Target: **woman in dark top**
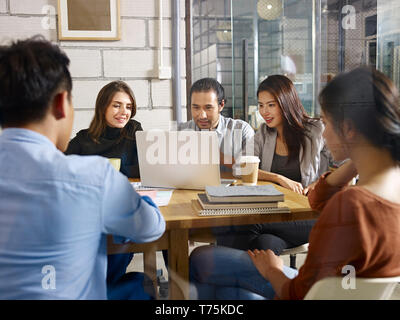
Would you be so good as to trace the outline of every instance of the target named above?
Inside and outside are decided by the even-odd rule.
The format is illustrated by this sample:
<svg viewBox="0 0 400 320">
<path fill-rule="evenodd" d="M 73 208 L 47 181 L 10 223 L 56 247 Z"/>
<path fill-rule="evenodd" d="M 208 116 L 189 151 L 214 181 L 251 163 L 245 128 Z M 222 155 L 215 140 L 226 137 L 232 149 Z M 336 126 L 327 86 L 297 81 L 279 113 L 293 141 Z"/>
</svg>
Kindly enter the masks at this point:
<svg viewBox="0 0 400 320">
<path fill-rule="evenodd" d="M 265 120 L 255 135 L 255 155 L 260 158 L 260 165 L 258 179 L 270 181 L 301 194 L 306 192 L 308 186 L 316 181 L 322 173 L 328 170 L 330 155 L 324 145 L 324 141 L 322 136 L 323 126 L 320 120 L 308 116 L 300 100 L 294 85 L 290 79 L 282 75 L 271 75 L 259 85 L 257 93 L 260 114 Z M 270 249 L 278 255 L 285 249 L 295 247 L 308 242 L 308 235 L 316 220 L 275 223 L 269 223 L 234 227 L 234 235 L 217 238 L 218 244 L 245 250 L 250 249 Z"/>
<path fill-rule="evenodd" d="M 121 158 L 121 167 L 120 172 L 130 178 L 139 178 L 139 170 L 135 132 L 143 130 L 140 123 L 132 119 L 136 113 L 136 103 L 134 95 L 130 87 L 125 83 L 121 81 L 113 81 L 102 88 L 97 97 L 95 109 L 95 115 L 88 129 L 80 130 L 76 136 L 71 140 L 65 154 L 92 155 L 98 155 L 109 158 Z"/>
<path fill-rule="evenodd" d="M 121 158 L 121 167 L 120 172 L 130 178 L 135 178 L 139 177 L 139 171 L 136 142 L 135 137 L 135 132 L 139 130 L 143 130 L 140 123 L 132 119 L 136 113 L 136 101 L 133 93 L 130 87 L 124 81 L 113 81 L 102 88 L 97 96 L 95 108 L 95 115 L 88 129 L 81 130 L 70 142 L 65 154 L 90 155 L 98 155 L 109 158 Z M 126 269 L 133 257 L 133 253 L 127 254 L 116 254 L 108 256 L 107 277 L 107 291 L 108 299 L 147 299 L 155 293 L 148 294 L 149 289 L 145 290 L 143 285 L 144 279 L 144 274 L 133 272 L 126 273 Z"/>
</svg>

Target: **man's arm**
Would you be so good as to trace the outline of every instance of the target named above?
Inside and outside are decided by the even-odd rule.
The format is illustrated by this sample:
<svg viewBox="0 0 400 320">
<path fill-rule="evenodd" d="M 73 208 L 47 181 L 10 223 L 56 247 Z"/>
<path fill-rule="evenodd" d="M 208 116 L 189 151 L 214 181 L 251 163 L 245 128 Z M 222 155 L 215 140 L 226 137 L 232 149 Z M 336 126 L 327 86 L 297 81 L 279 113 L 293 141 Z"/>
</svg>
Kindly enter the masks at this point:
<svg viewBox="0 0 400 320">
<path fill-rule="evenodd" d="M 143 199 L 139 194 L 135 192 L 128 179 L 123 175 L 111 167 L 106 159 L 106 163 L 104 185 L 104 190 L 102 202 L 103 232 L 128 238 L 138 243 L 149 242 L 153 241 L 161 237 L 165 230 L 165 221 L 158 207 L 148 199 Z"/>
</svg>

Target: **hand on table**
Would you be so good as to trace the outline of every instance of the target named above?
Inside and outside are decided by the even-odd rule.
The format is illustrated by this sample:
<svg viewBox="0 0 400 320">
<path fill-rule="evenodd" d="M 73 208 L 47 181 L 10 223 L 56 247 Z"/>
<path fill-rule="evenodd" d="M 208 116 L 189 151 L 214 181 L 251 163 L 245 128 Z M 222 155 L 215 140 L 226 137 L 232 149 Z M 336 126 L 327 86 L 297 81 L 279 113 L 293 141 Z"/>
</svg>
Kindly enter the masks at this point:
<svg viewBox="0 0 400 320">
<path fill-rule="evenodd" d="M 286 177 L 282 176 L 280 176 L 278 182 L 281 186 L 291 190 L 297 193 L 302 194 L 303 194 L 303 187 L 301 183 L 294 181 Z"/>
<path fill-rule="evenodd" d="M 303 190 L 303 195 L 307 195 L 309 191 L 313 190 L 318 181 L 318 180 L 314 182 L 309 185 L 305 188 Z"/>
</svg>

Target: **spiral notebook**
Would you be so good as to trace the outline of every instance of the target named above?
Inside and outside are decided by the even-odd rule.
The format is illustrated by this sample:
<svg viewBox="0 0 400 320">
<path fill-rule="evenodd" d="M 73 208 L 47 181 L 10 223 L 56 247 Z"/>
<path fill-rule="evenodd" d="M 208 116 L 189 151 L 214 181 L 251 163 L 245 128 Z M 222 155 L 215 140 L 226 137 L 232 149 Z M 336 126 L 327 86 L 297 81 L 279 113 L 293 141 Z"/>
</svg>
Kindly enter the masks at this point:
<svg viewBox="0 0 400 320">
<path fill-rule="evenodd" d="M 245 209 L 251 208 L 278 207 L 278 202 L 210 202 L 207 197 L 205 193 L 199 193 L 197 194 L 199 203 L 201 205 L 202 209 L 228 209 L 247 208 Z"/>
<path fill-rule="evenodd" d="M 199 204 L 198 200 L 192 200 L 192 206 L 199 216 L 206 216 L 229 215 L 241 215 L 262 214 L 285 213 L 290 213 L 290 209 L 287 207 L 275 207 L 253 208 L 240 208 L 218 209 L 203 209 Z"/>
</svg>

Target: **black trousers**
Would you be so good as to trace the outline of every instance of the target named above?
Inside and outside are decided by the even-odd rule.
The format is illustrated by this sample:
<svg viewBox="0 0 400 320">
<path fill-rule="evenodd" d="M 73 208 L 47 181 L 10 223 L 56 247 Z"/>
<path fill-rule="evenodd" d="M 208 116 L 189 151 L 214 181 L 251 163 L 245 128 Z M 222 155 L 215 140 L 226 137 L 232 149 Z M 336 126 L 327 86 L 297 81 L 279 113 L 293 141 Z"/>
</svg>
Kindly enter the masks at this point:
<svg viewBox="0 0 400 320">
<path fill-rule="evenodd" d="M 212 229 L 217 240 L 217 244 L 220 245 L 243 250 L 252 250 L 256 249 L 263 250 L 271 249 L 276 255 L 280 255 L 284 249 L 295 247 L 307 243 L 309 238 L 309 234 L 316 220 L 300 220 L 298 221 L 294 221 L 274 223 L 257 224 L 241 226 L 221 227 Z"/>
</svg>

